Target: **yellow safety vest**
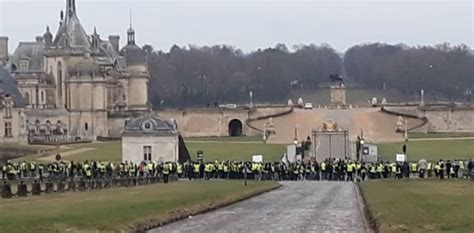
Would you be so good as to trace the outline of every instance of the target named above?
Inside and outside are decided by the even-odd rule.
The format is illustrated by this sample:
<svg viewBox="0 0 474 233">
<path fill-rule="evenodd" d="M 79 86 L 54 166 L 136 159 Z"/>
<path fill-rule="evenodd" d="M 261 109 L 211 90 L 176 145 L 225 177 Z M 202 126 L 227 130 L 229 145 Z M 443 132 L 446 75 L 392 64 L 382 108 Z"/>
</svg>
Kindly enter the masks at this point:
<svg viewBox="0 0 474 233">
<path fill-rule="evenodd" d="M 163 174 L 168 175 L 169 173 L 169 169 L 170 171 L 169 166 L 169 165 L 165 163 L 163 166 Z"/>
</svg>

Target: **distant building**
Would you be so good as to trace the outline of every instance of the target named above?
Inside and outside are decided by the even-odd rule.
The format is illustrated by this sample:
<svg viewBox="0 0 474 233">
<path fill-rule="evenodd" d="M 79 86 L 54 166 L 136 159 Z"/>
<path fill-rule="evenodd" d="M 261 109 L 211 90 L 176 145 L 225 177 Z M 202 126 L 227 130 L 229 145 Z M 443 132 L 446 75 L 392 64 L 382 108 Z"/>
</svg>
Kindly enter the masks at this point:
<svg viewBox="0 0 474 233">
<path fill-rule="evenodd" d="M 32 142 L 85 139 L 93 141 L 100 137 L 120 136 L 120 132 L 123 131 L 123 123 L 128 117 L 143 115 L 149 108 L 147 88 L 149 75 L 147 68 L 146 53 L 136 44 L 135 31 L 131 25 L 127 32 L 126 45 L 120 49 L 120 36 L 112 35 L 102 39 L 95 28 L 93 32 L 89 34 L 85 31 L 79 19 L 76 7 L 75 0 L 66 0 L 66 10 L 60 12 L 59 26 L 54 36 L 48 25 L 44 34 L 36 37 L 35 41 L 29 42 L 20 42 L 12 55 L 8 55 L 8 37 L 0 37 L 0 69 L 3 65 L 10 73 L 14 80 L 15 84 L 25 101 L 22 107 L 26 117 L 22 122 L 26 125 L 28 140 Z M 13 123 L 13 132 L 18 132 L 18 124 Z M 4 140 L 1 134 L 0 141 Z M 19 107 L 18 102 L 15 106 Z"/>
<path fill-rule="evenodd" d="M 125 129 L 122 138 L 122 161 L 131 161 L 135 163 L 139 163 L 143 161 L 161 161 L 166 162 L 168 161 L 177 162 L 179 158 L 179 135 L 176 124 L 173 120 L 164 120 L 154 116 L 149 115 L 143 117 L 135 118 L 130 120 L 125 123 Z"/>
<path fill-rule="evenodd" d="M 25 101 L 22 96 L 15 84 L 15 82 L 11 76 L 8 71 L 5 70 L 0 67 L 0 143 L 26 143 L 27 139 L 27 135 L 25 119 L 26 118 L 23 109 L 25 105 Z"/>
</svg>

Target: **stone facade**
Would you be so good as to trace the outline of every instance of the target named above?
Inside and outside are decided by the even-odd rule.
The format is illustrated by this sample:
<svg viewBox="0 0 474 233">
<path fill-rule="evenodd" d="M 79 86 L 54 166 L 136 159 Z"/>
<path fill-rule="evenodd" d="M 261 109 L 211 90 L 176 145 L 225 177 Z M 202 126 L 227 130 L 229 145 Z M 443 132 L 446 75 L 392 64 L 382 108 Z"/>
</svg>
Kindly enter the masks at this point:
<svg viewBox="0 0 474 233">
<path fill-rule="evenodd" d="M 26 117 L 24 111 L 25 100 L 23 99 L 21 94 L 15 84 L 15 80 L 11 76 L 8 71 L 5 70 L 0 67 L 0 143 L 26 143 L 27 134 L 26 123 Z"/>
<path fill-rule="evenodd" d="M 158 112 L 159 115 L 168 118 L 176 120 L 177 126 L 184 137 L 210 137 L 233 136 L 239 136 L 237 135 L 232 135 L 232 131 L 240 132 L 241 136 L 249 136 L 255 134 L 247 125 L 246 122 L 249 118 L 249 111 L 245 109 L 234 109 L 212 108 L 206 109 L 187 109 L 185 110 L 171 109 Z"/>
<path fill-rule="evenodd" d="M 147 88 L 149 75 L 147 70 L 146 53 L 135 43 L 135 31 L 131 25 L 127 32 L 127 45 L 119 49 L 120 36 L 112 35 L 106 39 L 102 39 L 95 28 L 92 34 L 87 34 L 81 24 L 77 14 L 75 0 L 66 0 L 66 11 L 61 11 L 59 27 L 54 37 L 48 25 L 43 36 L 37 36 L 35 42 L 21 42 L 5 66 L 15 80 L 18 88 L 26 101 L 25 108 L 27 128 L 36 130 L 28 130 L 30 136 L 40 137 L 61 136 L 56 134 L 62 132 L 70 137 L 95 139 L 109 136 L 108 123 L 109 115 L 118 113 L 123 115 L 142 114 L 149 109 Z M 0 40 L 0 53 L 8 48 L 7 39 L 3 36 Z M 46 128 L 60 126 L 62 130 L 50 130 Z M 0 60 L 5 60 L 4 56 L 0 55 Z"/>
<path fill-rule="evenodd" d="M 176 127 L 176 123 L 172 120 L 163 120 L 157 117 L 149 115 L 144 117 L 135 118 L 126 122 L 125 125 L 125 129 L 122 138 L 122 162 L 131 161 L 137 164 L 141 163 L 143 161 L 156 161 L 169 162 L 167 161 L 177 162 L 179 158 L 179 135 Z"/>
</svg>

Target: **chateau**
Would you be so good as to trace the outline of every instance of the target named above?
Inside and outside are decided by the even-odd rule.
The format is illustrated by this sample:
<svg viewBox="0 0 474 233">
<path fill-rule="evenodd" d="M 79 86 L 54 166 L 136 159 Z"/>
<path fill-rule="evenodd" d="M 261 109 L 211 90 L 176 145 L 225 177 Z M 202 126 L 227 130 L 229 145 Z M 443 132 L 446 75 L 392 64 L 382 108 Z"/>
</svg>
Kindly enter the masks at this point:
<svg viewBox="0 0 474 233">
<path fill-rule="evenodd" d="M 93 141 L 100 137 L 117 137 L 123 132 L 124 122 L 132 116 L 140 116 L 149 111 L 148 94 L 147 90 L 149 74 L 147 70 L 146 53 L 136 44 L 135 31 L 131 25 L 127 32 L 127 44 L 120 49 L 120 36 L 111 34 L 107 39 L 101 38 L 96 29 L 91 34 L 87 34 L 80 22 L 76 8 L 75 0 L 66 0 L 66 9 L 60 13 L 59 27 L 54 36 L 48 25 L 43 36 L 37 36 L 34 42 L 21 42 L 12 55 L 8 55 L 8 37 L 0 37 L 0 142 L 21 143 L 33 142 L 42 143 L 85 141 Z"/>
</svg>

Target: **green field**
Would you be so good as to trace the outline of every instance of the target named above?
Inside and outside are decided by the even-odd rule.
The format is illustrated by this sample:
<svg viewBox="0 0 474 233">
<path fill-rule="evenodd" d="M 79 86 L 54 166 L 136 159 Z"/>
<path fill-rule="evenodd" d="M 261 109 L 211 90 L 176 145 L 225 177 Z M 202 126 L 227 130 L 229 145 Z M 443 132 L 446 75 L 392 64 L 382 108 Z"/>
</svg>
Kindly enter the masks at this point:
<svg viewBox="0 0 474 233">
<path fill-rule="evenodd" d="M 233 137 L 227 136 L 229 137 L 193 137 L 185 138 L 183 139 L 187 142 L 199 141 L 217 141 L 230 142 L 234 141 L 245 142 L 261 142 L 263 141 L 262 136 L 249 136 Z"/>
<path fill-rule="evenodd" d="M 455 138 L 470 137 L 474 137 L 474 133 L 409 133 L 409 135 L 408 135 L 410 139 L 429 138 Z"/>
<path fill-rule="evenodd" d="M 39 197 L 18 198 L 0 201 L 0 232 L 70 232 L 85 231 L 89 232 L 106 231 L 111 231 L 115 232 L 132 230 L 136 226 L 146 226 L 152 222 L 156 224 L 187 213 L 192 214 L 246 197 L 279 186 L 273 182 L 249 182 L 248 187 L 243 187 L 242 181 L 217 181 L 213 182 L 198 181 L 194 182 L 178 182 L 167 184 L 160 184 L 128 188 L 117 188 L 108 190 L 55 194 Z"/>
<path fill-rule="evenodd" d="M 284 145 L 264 144 L 263 142 L 255 141 L 256 137 L 240 137 L 238 138 L 212 138 L 216 141 L 212 141 L 210 138 L 194 139 L 186 139 L 186 144 L 192 158 L 194 161 L 198 150 L 204 150 L 204 159 L 207 161 L 222 160 L 251 160 L 251 155 L 263 155 L 265 161 L 273 161 L 280 160 L 282 155 L 286 149 Z M 60 153 L 65 160 L 74 161 L 96 160 L 117 162 L 121 161 L 121 142 L 115 141 L 113 142 L 103 142 L 83 144 L 71 145 L 45 153 L 40 157 L 45 157 L 53 155 Z M 16 161 L 38 159 L 40 155 L 30 155 L 28 156 L 16 159 Z"/>
<path fill-rule="evenodd" d="M 362 192 L 373 215 L 379 228 L 379 232 L 473 232 L 474 226 L 474 182 L 470 181 L 450 181 L 428 180 L 421 181 L 415 180 L 404 180 L 398 181 L 393 180 L 389 181 L 377 181 L 365 182 L 360 184 Z"/>
<path fill-rule="evenodd" d="M 417 161 L 423 158 L 429 160 L 435 160 L 444 159 L 442 160 L 465 159 L 474 158 L 474 139 L 455 139 L 451 140 L 433 139 L 434 140 L 416 141 L 409 141 L 407 144 L 407 148 L 408 160 L 413 161 Z M 395 160 L 395 153 L 401 153 L 403 143 L 387 143 L 378 145 L 378 153 L 381 159 L 386 160 Z"/>
</svg>

